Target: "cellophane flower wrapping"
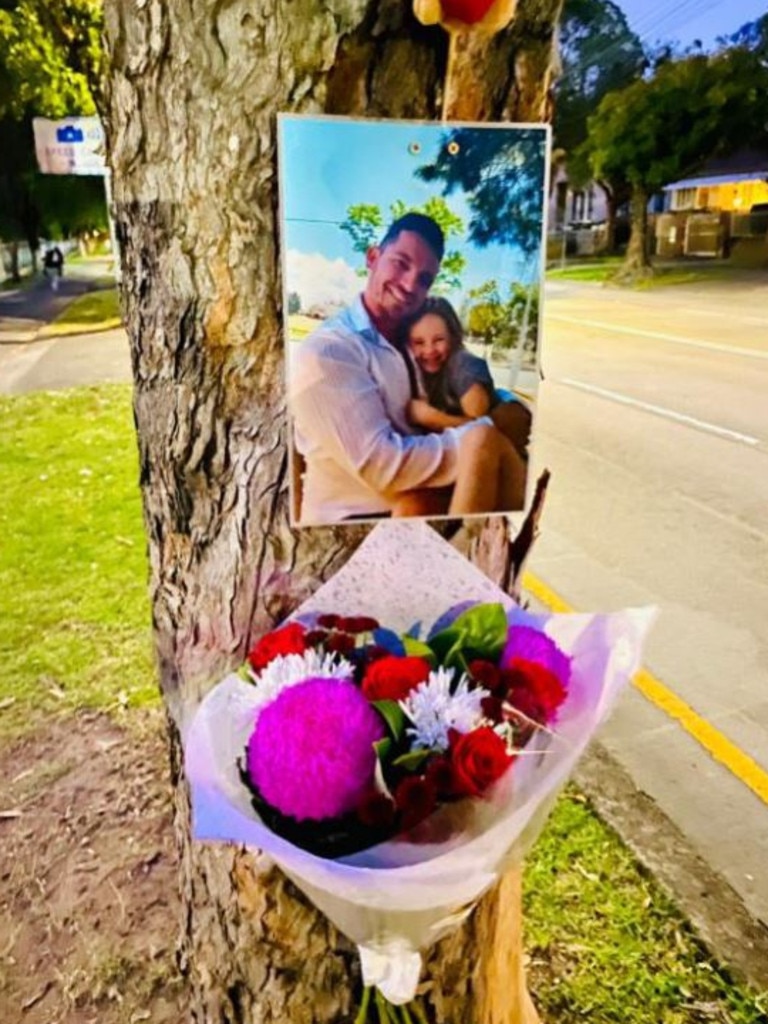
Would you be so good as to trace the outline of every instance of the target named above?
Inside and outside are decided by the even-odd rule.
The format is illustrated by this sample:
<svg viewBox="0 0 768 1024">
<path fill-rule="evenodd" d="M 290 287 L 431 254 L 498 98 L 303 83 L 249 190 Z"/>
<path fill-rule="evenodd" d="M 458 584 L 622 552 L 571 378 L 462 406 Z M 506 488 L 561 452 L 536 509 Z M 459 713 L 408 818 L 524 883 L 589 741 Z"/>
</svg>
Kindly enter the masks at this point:
<svg viewBox="0 0 768 1024">
<path fill-rule="evenodd" d="M 392 631 L 405 632 L 421 622 L 423 636 L 452 609 L 486 601 L 504 604 L 511 625 L 533 625 L 542 630 L 571 658 L 571 683 L 552 730 L 539 730 L 487 797 L 443 806 L 409 833 L 349 856 L 331 860 L 315 856 L 275 834 L 258 818 L 238 769 L 253 726 L 257 688 L 232 673 L 207 694 L 185 732 L 185 763 L 192 794 L 192 834 L 195 839 L 230 841 L 263 850 L 329 919 L 359 947 L 364 984 L 375 985 L 390 1002 L 403 1005 L 415 996 L 422 964 L 420 953 L 461 924 L 478 901 L 511 865 L 520 863 L 540 831 L 558 793 L 617 696 L 640 665 L 642 643 L 655 613 L 652 608 L 633 609 L 611 614 L 532 615 L 524 611 L 425 523 L 393 522 L 379 525 L 341 570 L 298 609 L 292 618 L 309 624 L 319 614 L 371 615 Z"/>
</svg>

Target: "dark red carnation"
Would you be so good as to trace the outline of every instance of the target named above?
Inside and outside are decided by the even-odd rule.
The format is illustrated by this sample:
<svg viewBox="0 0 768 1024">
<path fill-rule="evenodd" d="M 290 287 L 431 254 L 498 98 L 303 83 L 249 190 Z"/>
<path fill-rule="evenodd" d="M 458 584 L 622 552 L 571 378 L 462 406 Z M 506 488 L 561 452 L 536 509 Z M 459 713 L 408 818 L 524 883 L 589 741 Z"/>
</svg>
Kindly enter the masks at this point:
<svg viewBox="0 0 768 1024">
<path fill-rule="evenodd" d="M 563 702 L 567 694 L 566 688 L 556 674 L 539 663 L 522 659 L 514 659 L 509 669 L 504 672 L 504 679 L 508 685 L 506 701 L 532 719 L 542 724 L 548 724 L 554 720 L 557 710 Z"/>
<path fill-rule="evenodd" d="M 501 684 L 501 674 L 499 668 L 491 662 L 484 660 L 474 660 L 468 664 L 468 673 L 472 681 L 494 693 Z"/>
<path fill-rule="evenodd" d="M 362 683 L 363 692 L 370 701 L 387 700 L 402 700 L 418 685 L 427 679 L 430 671 L 430 665 L 425 659 L 414 656 L 399 657 L 395 656 L 385 656 L 368 665 Z"/>
<path fill-rule="evenodd" d="M 453 784 L 456 795 L 469 796 L 479 796 L 493 783 L 501 777 L 512 762 L 512 756 L 507 753 L 506 744 L 490 727 L 481 727 L 463 735 L 451 730 L 449 734 L 449 752 L 454 778 Z"/>
<path fill-rule="evenodd" d="M 328 637 L 328 632 L 323 629 L 314 629 L 307 632 L 305 636 L 305 641 L 308 647 L 313 647 L 313 648 L 325 643 Z"/>
<path fill-rule="evenodd" d="M 248 660 L 254 671 L 261 672 L 275 657 L 296 653 L 302 654 L 307 647 L 304 627 L 297 623 L 291 623 L 262 637 L 254 646 L 248 654 Z"/>
<path fill-rule="evenodd" d="M 426 771 L 426 777 L 434 786 L 439 797 L 446 797 L 454 795 L 454 786 L 453 769 L 450 761 L 447 757 L 439 756 L 430 761 Z"/>
<path fill-rule="evenodd" d="M 396 806 L 401 815 L 401 825 L 404 830 L 410 829 L 426 818 L 436 808 L 437 794 L 434 784 L 427 778 L 416 776 L 408 776 L 399 783 L 394 794 Z"/>
<path fill-rule="evenodd" d="M 356 616 L 354 617 L 345 617 L 340 619 L 337 624 L 337 628 L 341 629 L 353 634 L 357 634 L 372 631 L 379 628 L 379 623 L 375 618 L 364 616 Z"/>
<path fill-rule="evenodd" d="M 499 697 L 490 696 L 485 698 L 481 702 L 481 708 L 484 716 L 494 722 L 499 723 L 504 719 L 503 702 Z"/>
<path fill-rule="evenodd" d="M 318 616 L 317 621 L 317 626 L 323 629 L 328 630 L 337 628 L 340 621 L 340 616 L 330 613 Z"/>
<path fill-rule="evenodd" d="M 328 652 L 346 654 L 355 649 L 355 639 L 347 633 L 337 632 L 333 632 L 327 636 L 324 646 Z"/>
<path fill-rule="evenodd" d="M 362 823 L 370 827 L 381 828 L 387 828 L 394 823 L 396 809 L 393 800 L 385 794 L 372 789 L 359 802 L 356 809 L 357 816 Z"/>
</svg>

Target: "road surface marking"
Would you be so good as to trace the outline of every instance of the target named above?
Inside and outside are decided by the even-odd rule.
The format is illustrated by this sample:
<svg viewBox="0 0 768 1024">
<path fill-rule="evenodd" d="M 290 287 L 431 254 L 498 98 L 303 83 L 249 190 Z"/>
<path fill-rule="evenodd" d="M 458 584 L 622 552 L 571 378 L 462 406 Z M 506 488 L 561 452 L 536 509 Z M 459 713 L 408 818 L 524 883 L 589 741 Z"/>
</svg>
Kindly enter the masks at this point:
<svg viewBox="0 0 768 1024">
<path fill-rule="evenodd" d="M 612 323 L 548 313 L 545 320 L 555 320 L 585 326 L 589 326 L 610 332 L 657 339 L 687 346 L 706 349 L 729 354 L 768 360 L 768 351 L 725 345 L 688 338 L 680 336 L 625 326 Z"/>
<path fill-rule="evenodd" d="M 747 754 L 695 711 L 689 705 L 646 669 L 641 668 L 633 678 L 632 683 L 649 701 L 680 724 L 683 729 L 704 748 L 713 759 L 723 765 L 764 803 L 768 806 L 768 773 Z M 526 571 L 523 580 L 523 587 L 553 613 L 572 613 L 574 609 L 537 577 Z"/>
<path fill-rule="evenodd" d="M 626 405 L 634 407 L 684 424 L 706 432 L 712 433 L 727 439 L 751 446 L 760 445 L 760 439 L 744 434 L 679 413 L 669 409 L 641 401 L 594 385 L 568 378 L 555 378 L 555 382 L 580 390 Z"/>
<path fill-rule="evenodd" d="M 768 326 L 768 318 L 738 313 L 732 310 L 726 310 L 704 307 L 700 308 L 694 307 L 677 307 L 676 305 L 675 310 L 679 313 L 687 313 L 707 317 L 726 317 L 731 323 L 737 321 L 743 323 L 751 323 Z"/>
</svg>

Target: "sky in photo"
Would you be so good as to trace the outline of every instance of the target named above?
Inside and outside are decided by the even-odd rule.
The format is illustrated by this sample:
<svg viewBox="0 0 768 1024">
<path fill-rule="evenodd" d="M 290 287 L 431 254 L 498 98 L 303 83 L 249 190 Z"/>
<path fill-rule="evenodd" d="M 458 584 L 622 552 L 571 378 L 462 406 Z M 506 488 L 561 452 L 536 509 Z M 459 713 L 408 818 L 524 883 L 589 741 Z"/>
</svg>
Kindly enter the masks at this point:
<svg viewBox="0 0 768 1024">
<path fill-rule="evenodd" d="M 289 117 L 280 120 L 280 164 L 283 243 L 286 254 L 287 290 L 299 293 L 304 308 L 315 302 L 345 303 L 360 290 L 363 279 L 355 272 L 363 267 L 363 256 L 354 251 L 350 236 L 340 228 L 350 206 L 363 203 L 379 205 L 387 225 L 391 203 L 399 199 L 408 205 L 419 206 L 432 196 L 441 195 L 441 184 L 421 182 L 414 171 L 432 160 L 444 139 L 445 127 L 437 124 Z M 483 250 L 453 236 L 448 241 L 447 249 L 459 249 L 467 257 L 462 293 L 448 296 L 458 305 L 468 289 L 495 278 L 505 290 L 514 280 L 528 283 L 540 277 L 541 257 L 526 260 L 516 247 L 491 245 Z M 469 212 L 464 196 L 458 191 L 445 198 L 451 210 L 468 224 Z M 546 131 L 541 129 L 541 147 L 546 146 Z M 515 131 L 508 127 L 493 130 Z"/>
<path fill-rule="evenodd" d="M 711 49 L 718 36 L 732 34 L 746 22 L 754 21 L 768 11 L 768 0 L 616 0 L 617 4 L 626 14 L 630 27 L 641 39 L 644 44 L 653 44 L 657 42 L 677 41 L 686 46 L 691 44 L 697 39 L 701 41 L 705 49 Z"/>
</svg>

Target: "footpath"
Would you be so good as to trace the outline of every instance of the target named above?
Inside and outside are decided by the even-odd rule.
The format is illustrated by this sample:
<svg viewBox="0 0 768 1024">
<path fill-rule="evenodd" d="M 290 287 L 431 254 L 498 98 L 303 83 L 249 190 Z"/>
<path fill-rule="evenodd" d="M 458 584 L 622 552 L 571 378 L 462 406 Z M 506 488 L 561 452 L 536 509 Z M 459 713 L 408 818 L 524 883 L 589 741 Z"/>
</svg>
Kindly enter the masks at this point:
<svg viewBox="0 0 768 1024">
<path fill-rule="evenodd" d="M 50 281 L 41 276 L 34 280 L 25 280 L 18 288 L 0 292 L 0 394 L 16 394 L 28 391 L 64 388 L 93 383 L 130 381 L 130 362 L 125 331 L 117 319 L 85 325 L 59 325 L 54 322 L 71 302 L 81 296 L 109 287 L 110 261 L 95 259 L 65 266 L 65 272 L 54 290 Z"/>
</svg>

